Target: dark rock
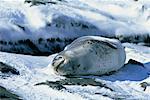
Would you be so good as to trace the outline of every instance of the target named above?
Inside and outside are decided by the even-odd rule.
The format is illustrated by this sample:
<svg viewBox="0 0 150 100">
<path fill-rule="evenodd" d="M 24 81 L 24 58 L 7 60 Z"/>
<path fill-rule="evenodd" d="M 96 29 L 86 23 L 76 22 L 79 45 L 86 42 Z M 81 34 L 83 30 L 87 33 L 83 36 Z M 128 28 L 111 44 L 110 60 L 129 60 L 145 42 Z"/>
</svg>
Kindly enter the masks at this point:
<svg viewBox="0 0 150 100">
<path fill-rule="evenodd" d="M 84 29 L 88 29 L 90 27 L 86 26 L 88 25 L 82 24 L 82 28 Z"/>
<path fill-rule="evenodd" d="M 132 59 L 131 58 L 128 62 L 128 64 L 134 64 L 139 65 L 144 67 L 144 63 L 143 65 L 142 63 Z"/>
<path fill-rule="evenodd" d="M 150 83 L 144 82 L 140 83 L 141 87 L 144 88 L 144 92 L 146 90 L 147 86 L 150 86 Z"/>
<path fill-rule="evenodd" d="M 22 99 L 17 95 L 11 92 L 5 88 L 1 86 L 0 87 L 0 100 L 24 100 Z"/>
<path fill-rule="evenodd" d="M 39 37 L 38 42 L 40 45 L 43 40 L 42 38 L 41 38 L 40 39 Z"/>
<path fill-rule="evenodd" d="M 40 5 L 41 4 L 46 5 L 48 3 L 53 4 L 57 4 L 57 2 L 50 1 L 46 1 L 36 0 L 25 0 L 24 3 L 32 3 L 31 6 Z"/>
<path fill-rule="evenodd" d="M 114 90 L 112 89 L 105 84 L 101 82 L 98 82 L 93 79 L 87 78 L 77 78 L 71 77 L 73 78 L 68 78 L 57 81 L 53 82 L 55 81 L 48 81 L 40 83 L 34 84 L 37 85 L 47 85 L 52 88 L 55 89 L 59 90 L 63 89 L 67 89 L 62 85 L 75 85 L 88 86 L 88 85 L 97 86 L 103 87 L 112 91 Z"/>
<path fill-rule="evenodd" d="M 13 67 L 2 62 L 0 62 L 0 71 L 3 73 L 7 73 L 11 72 L 13 74 L 19 75 L 19 71 L 18 71 L 14 68 Z"/>
<path fill-rule="evenodd" d="M 25 27 L 18 24 L 15 25 L 17 26 L 24 31 L 25 31 Z"/>
<path fill-rule="evenodd" d="M 53 89 L 59 90 L 66 89 L 63 85 L 62 85 L 57 82 L 48 81 L 44 82 L 35 84 L 35 86 L 40 85 L 47 85 Z"/>
</svg>

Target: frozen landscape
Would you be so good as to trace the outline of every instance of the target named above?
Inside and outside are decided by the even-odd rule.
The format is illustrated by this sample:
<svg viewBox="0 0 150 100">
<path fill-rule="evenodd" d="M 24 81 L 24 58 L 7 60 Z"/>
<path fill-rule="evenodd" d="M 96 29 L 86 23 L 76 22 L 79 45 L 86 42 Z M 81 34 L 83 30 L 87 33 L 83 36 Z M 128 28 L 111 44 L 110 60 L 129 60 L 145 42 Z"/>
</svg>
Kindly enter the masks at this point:
<svg viewBox="0 0 150 100">
<path fill-rule="evenodd" d="M 114 99 L 137 100 L 150 100 L 150 0 L 141 0 L 137 1 L 131 0 L 122 1 L 114 0 L 36 0 L 39 2 L 30 2 L 30 0 L 13 0 L 1 0 L 0 3 L 0 70 L 0 94 L 4 87 L 6 89 L 10 92 L 17 95 L 11 98 L 14 100 L 18 99 L 29 100 L 93 100 L 110 100 Z M 52 60 L 57 53 L 63 50 L 65 46 L 71 43 L 74 39 L 86 35 L 93 35 L 119 39 L 125 48 L 126 54 L 126 62 L 123 68 L 107 75 L 97 76 L 65 77 L 63 76 L 55 75 L 51 69 Z M 6 70 L 2 71 L 2 66 L 7 66 L 10 71 Z M 4 98 L 9 99 L 6 94 L 4 97 L 1 93 L 0 96 Z M 29 55 L 23 55 L 25 54 L 31 54 Z"/>
<path fill-rule="evenodd" d="M 149 0 L 141 0 L 138 2 L 131 0 L 121 1 L 109 0 L 107 3 L 107 0 L 48 0 L 36 0 L 43 2 L 53 1 L 53 3 L 49 3 L 43 4 L 37 3 L 35 6 L 30 3 L 24 3 L 24 0 L 2 0 L 0 4 L 0 51 L 6 51 L 16 53 L 30 54 L 35 55 L 44 55 L 48 56 L 50 54 L 56 53 L 62 50 L 66 45 L 70 43 L 76 38 L 86 35 L 99 35 L 101 36 L 117 38 L 123 42 L 138 43 L 148 45 L 150 38 L 150 10 L 149 6 L 150 6 Z"/>
</svg>

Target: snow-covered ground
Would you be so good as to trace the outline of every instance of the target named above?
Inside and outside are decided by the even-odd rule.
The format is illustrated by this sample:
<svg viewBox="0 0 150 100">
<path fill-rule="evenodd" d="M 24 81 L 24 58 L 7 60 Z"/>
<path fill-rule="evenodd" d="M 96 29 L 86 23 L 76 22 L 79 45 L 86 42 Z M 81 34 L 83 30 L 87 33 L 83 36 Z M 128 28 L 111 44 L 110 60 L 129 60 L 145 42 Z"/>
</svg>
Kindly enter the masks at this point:
<svg viewBox="0 0 150 100">
<path fill-rule="evenodd" d="M 97 86 L 90 84 L 86 86 L 76 85 L 62 85 L 66 88 L 61 90 L 54 89 L 46 85 L 35 85 L 35 84 L 48 81 L 57 81 L 61 79 L 65 79 L 65 77 L 55 75 L 51 70 L 50 65 L 48 66 L 51 62 L 54 56 L 55 55 L 52 55 L 48 57 L 38 57 L 23 55 L 0 52 L 0 62 L 2 62 L 10 65 L 17 69 L 20 73 L 20 75 L 15 75 L 9 74 L 11 75 L 0 73 L 0 86 L 2 86 L 9 90 L 18 95 L 22 98 L 26 100 L 47 100 L 52 99 L 79 100 L 92 100 L 90 99 L 98 100 L 102 99 L 103 100 L 115 99 L 144 100 L 148 100 L 150 97 L 150 87 L 148 86 L 144 92 L 144 88 L 141 87 L 140 83 L 145 82 L 146 82 L 150 83 L 150 49 L 149 47 L 134 45 L 135 44 L 124 43 L 126 44 L 122 44 L 126 47 L 127 60 L 126 58 L 126 64 L 123 68 L 116 72 L 111 75 L 97 76 L 82 76 L 83 80 L 87 78 L 94 80 L 97 82 L 102 82 L 100 83 L 105 84 L 104 87 Z M 143 66 L 139 64 L 132 64 L 128 63 L 129 58 L 140 62 L 145 66 Z M 105 87 L 107 86 L 108 88 Z"/>
<path fill-rule="evenodd" d="M 0 86 L 4 87 L 22 98 L 26 100 L 49 100 L 53 99 L 66 100 L 107 100 L 111 99 L 148 100 L 150 99 L 150 86 L 147 86 L 146 91 L 141 85 L 142 82 L 146 82 L 150 84 L 150 47 L 142 46 L 144 42 L 145 44 L 150 46 L 150 0 L 138 0 L 137 2 L 133 0 L 38 0 L 43 2 L 48 1 L 50 3 L 32 5 L 31 3 L 24 3 L 24 0 L 1 0 L 0 3 L 0 62 L 4 63 L 11 66 L 19 71 L 20 75 L 15 75 L 11 73 L 5 73 L 5 74 L 0 71 Z M 118 71 L 111 74 L 112 75 L 96 76 L 83 76 L 79 78 L 76 78 L 75 82 L 69 83 L 71 85 L 65 84 L 57 84 L 66 79 L 71 79 L 53 74 L 50 63 L 55 55 L 54 53 L 58 52 L 75 39 L 85 35 L 98 35 L 108 37 L 112 37 L 117 38 L 122 41 L 125 48 L 127 57 L 126 61 L 126 65 Z M 43 82 L 48 81 L 53 82 L 46 85 L 34 85 Z M 45 55 L 54 54 L 49 56 L 37 56 L 21 55 L 24 54 L 41 55 Z M 129 59 L 132 59 L 141 63 L 132 62 L 128 63 Z M 5 53 L 7 52 L 23 53 L 21 54 Z M 79 81 L 83 81 L 80 83 L 74 83 Z M 72 77 L 71 81 L 74 80 Z M 131 44 L 136 43 L 138 44 Z"/>
<path fill-rule="evenodd" d="M 64 48 L 68 44 L 73 40 L 78 37 L 85 35 L 98 35 L 108 37 L 112 37 L 119 38 L 123 42 L 132 42 L 137 43 L 141 42 L 150 43 L 150 0 L 139 0 L 137 3 L 133 0 L 117 1 L 119 0 L 34 0 L 37 1 L 51 1 L 54 3 L 46 3 L 46 5 L 42 4 L 38 4 L 31 6 L 31 3 L 24 3 L 24 0 L 1 0 L 0 5 L 0 50 L 5 51 L 19 53 L 41 55 L 45 55 L 54 53 L 58 52 Z M 27 0 L 25 1 L 31 1 Z"/>
</svg>

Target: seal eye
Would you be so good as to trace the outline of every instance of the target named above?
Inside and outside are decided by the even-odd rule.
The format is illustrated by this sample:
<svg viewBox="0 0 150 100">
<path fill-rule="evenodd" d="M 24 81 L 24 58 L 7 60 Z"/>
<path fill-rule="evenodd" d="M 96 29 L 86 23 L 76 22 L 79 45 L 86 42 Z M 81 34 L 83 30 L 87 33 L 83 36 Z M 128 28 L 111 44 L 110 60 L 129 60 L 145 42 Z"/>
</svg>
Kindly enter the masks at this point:
<svg viewBox="0 0 150 100">
<path fill-rule="evenodd" d="M 60 55 L 57 56 L 53 59 L 56 60 L 62 59 L 64 58 Z"/>
</svg>

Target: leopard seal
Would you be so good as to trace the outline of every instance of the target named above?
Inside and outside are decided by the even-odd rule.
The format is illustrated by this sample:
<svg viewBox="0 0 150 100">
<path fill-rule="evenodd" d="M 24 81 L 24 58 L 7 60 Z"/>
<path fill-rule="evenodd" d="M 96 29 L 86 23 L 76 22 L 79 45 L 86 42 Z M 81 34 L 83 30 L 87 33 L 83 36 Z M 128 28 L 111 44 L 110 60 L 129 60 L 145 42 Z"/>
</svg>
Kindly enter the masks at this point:
<svg viewBox="0 0 150 100">
<path fill-rule="evenodd" d="M 106 38 L 98 36 L 83 36 L 73 41 L 72 43 L 65 47 L 65 49 L 56 55 L 52 61 L 51 66 L 52 64 L 52 68 L 56 74 L 61 75 L 70 75 L 74 76 L 89 75 L 99 75 L 108 74 L 109 72 L 116 71 L 121 68 L 124 64 L 125 62 L 126 56 L 124 48 L 121 44 L 119 40 Z"/>
</svg>

